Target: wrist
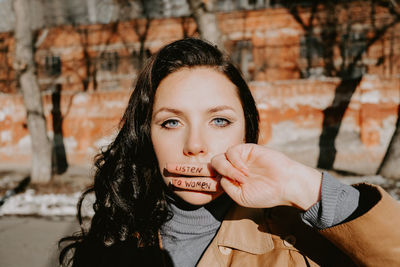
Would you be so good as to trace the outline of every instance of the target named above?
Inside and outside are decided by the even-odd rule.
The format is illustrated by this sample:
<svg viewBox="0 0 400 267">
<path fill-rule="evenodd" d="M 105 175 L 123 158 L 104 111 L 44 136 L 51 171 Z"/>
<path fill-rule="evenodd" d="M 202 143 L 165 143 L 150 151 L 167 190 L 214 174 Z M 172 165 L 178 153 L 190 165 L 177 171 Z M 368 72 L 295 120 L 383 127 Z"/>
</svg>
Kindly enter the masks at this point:
<svg viewBox="0 0 400 267">
<path fill-rule="evenodd" d="M 321 199 L 321 195 L 322 173 L 317 170 L 307 166 L 301 165 L 301 168 L 294 173 L 296 173 L 292 180 L 293 182 L 291 187 L 292 189 L 288 197 L 290 205 L 302 210 L 305 211 L 309 209 Z"/>
</svg>

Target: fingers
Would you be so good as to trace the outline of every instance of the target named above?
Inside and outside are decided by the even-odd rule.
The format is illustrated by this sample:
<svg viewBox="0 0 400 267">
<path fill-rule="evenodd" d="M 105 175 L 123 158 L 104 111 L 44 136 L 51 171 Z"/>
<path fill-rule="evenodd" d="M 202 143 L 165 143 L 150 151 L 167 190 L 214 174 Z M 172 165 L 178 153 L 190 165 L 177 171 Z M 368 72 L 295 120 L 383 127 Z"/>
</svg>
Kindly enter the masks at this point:
<svg viewBox="0 0 400 267">
<path fill-rule="evenodd" d="M 181 177 L 177 178 L 170 178 L 170 182 L 174 187 L 187 190 L 200 191 L 212 192 L 216 192 L 219 186 L 218 183 L 219 178 L 184 178 Z"/>
<path fill-rule="evenodd" d="M 247 166 L 242 158 L 242 151 L 238 151 L 238 147 L 237 146 L 227 150 L 227 151 L 225 154 L 227 160 L 234 166 L 247 176 L 249 175 L 249 170 Z M 250 153 L 248 150 L 247 153 Z M 242 145 L 241 148 L 243 147 Z"/>
<path fill-rule="evenodd" d="M 189 176 L 199 176 L 214 177 L 217 175 L 215 171 L 212 168 L 210 164 L 202 163 L 183 164 L 171 163 L 167 163 L 165 168 L 169 173 L 178 174 Z"/>
<path fill-rule="evenodd" d="M 223 177 L 220 181 L 221 186 L 226 193 L 237 203 L 240 203 L 241 187 L 236 181 Z"/>
<path fill-rule="evenodd" d="M 181 164 L 173 163 L 167 163 L 165 168 L 169 173 L 173 174 L 184 175 L 180 177 L 169 177 L 170 184 L 176 188 L 187 190 L 200 191 L 212 192 L 216 192 L 219 186 L 219 182 L 220 178 L 216 178 L 217 174 L 212 168 L 211 164 L 203 163 Z"/>
<path fill-rule="evenodd" d="M 235 180 L 240 183 L 244 183 L 247 178 L 244 174 L 232 165 L 230 161 L 226 158 L 225 154 L 219 154 L 212 159 L 211 164 L 214 169 L 220 174 L 231 179 Z"/>
<path fill-rule="evenodd" d="M 249 170 L 245 162 L 242 158 L 243 151 L 243 146 L 236 146 L 231 148 L 224 154 L 220 154 L 214 157 L 209 164 L 205 163 L 192 163 L 188 164 L 170 163 L 166 163 L 165 169 L 168 173 L 173 174 L 181 175 L 191 177 L 215 177 L 219 174 L 228 178 L 236 181 L 240 183 L 244 183 L 247 179 L 249 175 Z M 246 154 L 250 153 L 251 149 L 245 149 Z M 177 179 L 173 181 L 177 184 Z"/>
</svg>

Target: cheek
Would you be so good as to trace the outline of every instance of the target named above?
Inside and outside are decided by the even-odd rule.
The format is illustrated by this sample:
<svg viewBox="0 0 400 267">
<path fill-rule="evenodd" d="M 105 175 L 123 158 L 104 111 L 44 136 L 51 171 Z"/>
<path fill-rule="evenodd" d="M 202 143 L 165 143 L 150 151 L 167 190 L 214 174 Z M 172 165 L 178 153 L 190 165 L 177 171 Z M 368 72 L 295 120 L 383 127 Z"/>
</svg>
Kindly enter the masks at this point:
<svg viewBox="0 0 400 267">
<path fill-rule="evenodd" d="M 242 124 L 239 124 L 234 127 L 231 128 L 227 131 L 222 131 L 212 137 L 209 138 L 209 140 L 212 140 L 212 143 L 210 151 L 213 151 L 218 154 L 221 153 L 225 153 L 228 148 L 235 145 L 245 143 L 245 132 L 244 128 Z"/>
<path fill-rule="evenodd" d="M 167 161 L 169 161 L 173 160 L 174 155 L 178 155 L 178 150 L 180 145 L 179 142 L 181 138 L 179 138 L 179 136 L 168 134 L 170 133 L 162 133 L 157 131 L 153 131 L 151 135 L 154 150 L 158 161 L 160 166 L 164 166 Z"/>
</svg>

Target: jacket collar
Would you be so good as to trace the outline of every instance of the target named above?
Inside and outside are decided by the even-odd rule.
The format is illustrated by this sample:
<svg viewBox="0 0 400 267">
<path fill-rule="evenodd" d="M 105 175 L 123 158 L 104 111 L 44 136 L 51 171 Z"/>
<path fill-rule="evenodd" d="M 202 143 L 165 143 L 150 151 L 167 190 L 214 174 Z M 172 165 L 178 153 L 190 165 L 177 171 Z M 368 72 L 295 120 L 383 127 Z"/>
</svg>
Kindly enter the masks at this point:
<svg viewBox="0 0 400 267">
<path fill-rule="evenodd" d="M 267 229 L 263 209 L 259 209 L 247 208 L 234 204 L 227 214 L 215 238 L 217 245 L 243 251 L 252 254 L 263 254 L 273 249 L 274 247 L 271 235 L 267 233 Z"/>
</svg>

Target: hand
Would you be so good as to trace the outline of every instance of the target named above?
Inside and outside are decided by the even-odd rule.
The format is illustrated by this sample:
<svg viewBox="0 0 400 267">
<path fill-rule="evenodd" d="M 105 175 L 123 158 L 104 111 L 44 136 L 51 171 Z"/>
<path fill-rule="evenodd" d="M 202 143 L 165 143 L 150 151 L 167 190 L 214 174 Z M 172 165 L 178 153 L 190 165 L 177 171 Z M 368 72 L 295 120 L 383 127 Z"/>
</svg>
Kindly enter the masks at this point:
<svg viewBox="0 0 400 267">
<path fill-rule="evenodd" d="M 240 144 L 228 149 L 226 153 L 217 155 L 212 159 L 211 164 L 212 168 L 223 177 L 219 182 L 227 194 L 236 202 L 242 206 L 257 208 L 265 208 L 283 205 L 294 206 L 303 210 L 306 210 L 320 200 L 320 191 L 322 176 L 320 172 L 290 159 L 281 153 L 256 144 Z"/>
</svg>

